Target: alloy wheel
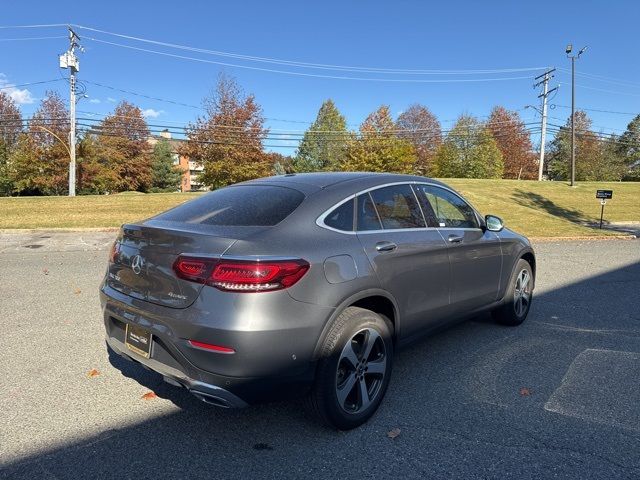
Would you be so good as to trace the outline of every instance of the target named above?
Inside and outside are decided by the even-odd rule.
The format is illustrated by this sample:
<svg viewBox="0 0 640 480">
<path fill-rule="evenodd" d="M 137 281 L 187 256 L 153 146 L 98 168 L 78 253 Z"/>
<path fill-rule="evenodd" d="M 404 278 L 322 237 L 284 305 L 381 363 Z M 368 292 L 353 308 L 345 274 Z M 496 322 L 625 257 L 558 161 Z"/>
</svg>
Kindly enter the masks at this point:
<svg viewBox="0 0 640 480">
<path fill-rule="evenodd" d="M 522 317 L 526 312 L 529 306 L 531 299 L 531 294 L 530 281 L 531 277 L 529 273 L 525 268 L 518 275 L 515 286 L 514 299 L 514 311 L 518 317 Z"/>
<path fill-rule="evenodd" d="M 341 352 L 336 375 L 336 395 L 341 408 L 347 412 L 354 414 L 359 413 L 367 409 L 380 393 L 386 371 L 387 360 L 384 340 L 377 331 L 371 328 L 366 328 L 357 332 L 346 344 Z"/>
</svg>

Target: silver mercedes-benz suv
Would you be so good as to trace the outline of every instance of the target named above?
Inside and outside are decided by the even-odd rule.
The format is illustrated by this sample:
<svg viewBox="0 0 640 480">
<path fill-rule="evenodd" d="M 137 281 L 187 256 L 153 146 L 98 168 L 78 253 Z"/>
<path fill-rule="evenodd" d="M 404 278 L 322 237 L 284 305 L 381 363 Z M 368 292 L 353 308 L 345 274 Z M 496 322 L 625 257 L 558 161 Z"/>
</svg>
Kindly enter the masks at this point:
<svg viewBox="0 0 640 480">
<path fill-rule="evenodd" d="M 134 360 L 163 375 L 167 382 L 184 387 L 205 402 L 224 407 L 242 407 L 252 403 L 305 394 L 321 420 L 339 429 L 355 428 L 373 415 L 383 398 L 391 375 L 394 349 L 437 329 L 489 309 L 502 325 L 522 324 L 530 308 L 536 268 L 534 253 L 527 239 L 503 227 L 500 217 L 482 216 L 455 191 L 440 182 L 428 178 L 390 174 L 354 173 L 316 173 L 268 177 L 216 190 L 145 221 L 123 226 L 113 247 L 101 292 L 108 347 L 118 354 Z"/>
</svg>

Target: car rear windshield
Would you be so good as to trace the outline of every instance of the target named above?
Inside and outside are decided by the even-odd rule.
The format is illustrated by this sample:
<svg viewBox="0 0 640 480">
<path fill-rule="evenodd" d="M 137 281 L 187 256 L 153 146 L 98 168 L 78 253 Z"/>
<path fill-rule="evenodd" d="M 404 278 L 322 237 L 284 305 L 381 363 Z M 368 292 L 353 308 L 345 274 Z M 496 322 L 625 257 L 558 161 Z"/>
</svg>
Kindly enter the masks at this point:
<svg viewBox="0 0 640 480">
<path fill-rule="evenodd" d="M 238 185 L 217 190 L 175 208 L 156 217 L 157 220 L 180 222 L 208 225 L 233 226 L 274 226 L 283 220 L 297 208 L 305 198 L 304 194 L 297 190 L 285 187 L 265 185 Z"/>
</svg>

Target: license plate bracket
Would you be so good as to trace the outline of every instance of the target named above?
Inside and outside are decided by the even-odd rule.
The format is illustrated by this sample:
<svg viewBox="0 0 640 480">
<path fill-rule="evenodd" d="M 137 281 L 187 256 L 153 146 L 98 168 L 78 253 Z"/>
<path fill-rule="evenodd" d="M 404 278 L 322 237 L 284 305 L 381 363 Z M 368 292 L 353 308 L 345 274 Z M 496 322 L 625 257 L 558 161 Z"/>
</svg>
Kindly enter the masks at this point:
<svg viewBox="0 0 640 480">
<path fill-rule="evenodd" d="M 150 357 L 151 346 L 152 342 L 152 335 L 150 331 L 137 325 L 127 324 L 125 332 L 125 344 L 128 349 L 146 358 Z"/>
</svg>

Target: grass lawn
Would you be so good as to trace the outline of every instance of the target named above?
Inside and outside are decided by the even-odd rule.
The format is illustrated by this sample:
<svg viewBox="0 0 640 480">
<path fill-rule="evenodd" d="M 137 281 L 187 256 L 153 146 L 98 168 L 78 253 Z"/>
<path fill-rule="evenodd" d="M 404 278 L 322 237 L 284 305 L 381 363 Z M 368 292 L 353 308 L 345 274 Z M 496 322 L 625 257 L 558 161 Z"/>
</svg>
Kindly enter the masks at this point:
<svg viewBox="0 0 640 480">
<path fill-rule="evenodd" d="M 605 220 L 613 222 L 640 222 L 640 183 L 580 182 L 576 188 L 569 187 L 566 183 L 504 180 L 486 180 L 446 179 L 446 183 L 458 190 L 484 214 L 490 213 L 503 217 L 507 226 L 529 236 L 540 237 L 585 236 L 609 235 L 613 232 L 603 232 L 584 225 L 599 221 L 600 203 L 595 198 L 596 189 L 614 189 L 614 195 L 605 208 Z M 0 229 L 106 228 L 119 226 L 124 223 L 146 218 L 197 196 L 198 194 L 132 194 L 101 196 L 55 197 L 22 197 L 0 198 Z"/>
<path fill-rule="evenodd" d="M 587 236 L 613 234 L 584 225 L 599 223 L 601 205 L 595 194 L 597 189 L 613 189 L 613 198 L 607 201 L 604 213 L 604 220 L 610 222 L 640 222 L 640 182 L 579 182 L 574 188 L 563 182 L 549 182 L 501 180 L 446 179 L 445 182 L 460 192 L 483 214 L 491 213 L 502 217 L 508 227 L 529 236 L 536 237 Z"/>
</svg>

